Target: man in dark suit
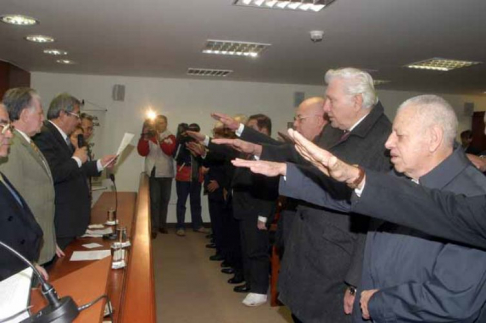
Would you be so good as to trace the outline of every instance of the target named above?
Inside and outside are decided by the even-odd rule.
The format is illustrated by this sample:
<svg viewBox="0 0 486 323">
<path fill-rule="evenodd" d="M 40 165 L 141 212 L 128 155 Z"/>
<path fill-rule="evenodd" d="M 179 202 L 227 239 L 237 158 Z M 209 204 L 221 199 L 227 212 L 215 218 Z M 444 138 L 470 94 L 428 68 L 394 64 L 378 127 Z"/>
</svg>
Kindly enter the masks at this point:
<svg viewBox="0 0 486 323">
<path fill-rule="evenodd" d="M 42 230 L 36 221 L 26 202 L 2 173 L 0 173 L 0 240 L 8 245 L 20 253 L 30 261 L 34 262 L 38 260 L 42 238 Z M 0 246 L 0 280 L 7 278 L 26 267 L 23 262 Z M 9 152 L 10 141 L 13 136 L 10 122 L 6 108 L 0 103 L 0 157 L 7 157 Z M 46 279 L 48 277 L 46 273 L 40 266 L 36 266 L 41 272 Z"/>
<path fill-rule="evenodd" d="M 80 123 L 80 101 L 66 92 L 57 96 L 51 101 L 47 115 L 48 121 L 45 121 L 40 133 L 33 138 L 35 142 L 47 160 L 53 177 L 55 189 L 55 227 L 58 246 L 63 249 L 75 238 L 84 234 L 90 221 L 90 209 L 91 209 L 87 176 L 98 176 L 103 169 L 114 161 L 115 155 L 108 155 L 96 161 L 87 161 L 87 152 L 86 147 L 74 149 L 68 137 Z"/>
<path fill-rule="evenodd" d="M 486 290 L 482 287 L 486 282 L 486 252 L 443 242 L 419 231 L 387 223 L 383 223 L 368 233 L 361 286 L 361 314 L 356 301 L 354 313 L 354 322 L 371 319 L 375 322 L 399 321 L 414 322 L 481 322 L 485 321 Z M 433 95 L 423 95 L 408 100 L 401 105 L 394 122 L 393 132 L 385 145 L 390 150 L 395 170 L 423 186 L 471 196 L 484 196 L 486 192 L 486 178 L 470 164 L 460 147 L 453 149 L 457 126 L 457 120 L 453 108 L 441 98 Z M 335 203 L 326 203 L 324 195 L 331 200 L 333 182 L 321 177 L 321 188 L 314 184 L 316 180 L 294 170 L 277 167 L 287 178 L 281 182 L 281 193 L 332 208 Z M 364 173 L 355 167 L 345 171 L 345 180 L 351 187 L 360 184 Z M 318 153 L 309 158 L 320 167 L 329 163 L 333 155 L 311 146 Z M 387 208 L 389 212 L 408 214 L 407 206 L 403 209 L 380 197 L 372 196 L 379 200 L 379 208 Z M 334 178 L 342 181 L 336 169 L 331 167 L 329 171 Z M 354 210 L 359 212 L 360 197 Z M 302 192 L 301 186 L 306 187 L 306 193 Z M 363 191 L 358 190 L 357 195 L 363 195 Z M 298 145 L 301 138 L 296 134 Z M 401 181 L 408 181 L 402 176 Z"/>
<path fill-rule="evenodd" d="M 332 323 L 349 322 L 354 300 L 354 292 L 360 281 L 364 246 L 368 224 L 367 218 L 352 218 L 349 214 L 336 212 L 307 203 L 301 203 L 298 207 L 286 245 L 279 277 L 279 299 L 290 308 L 296 322 L 328 322 Z M 353 163 L 360 164 L 379 171 L 387 170 L 391 168 L 384 144 L 391 131 L 391 124 L 376 96 L 371 76 L 367 73 L 353 68 L 336 69 L 326 72 L 327 87 L 324 107 L 332 126 L 326 126 L 317 142 L 319 146 L 329 150 L 341 158 L 346 158 Z M 304 162 L 293 146 L 282 147 L 273 145 L 262 145 L 261 160 Z M 351 196 L 351 190 L 344 186 L 335 193 L 344 198 Z"/>
</svg>

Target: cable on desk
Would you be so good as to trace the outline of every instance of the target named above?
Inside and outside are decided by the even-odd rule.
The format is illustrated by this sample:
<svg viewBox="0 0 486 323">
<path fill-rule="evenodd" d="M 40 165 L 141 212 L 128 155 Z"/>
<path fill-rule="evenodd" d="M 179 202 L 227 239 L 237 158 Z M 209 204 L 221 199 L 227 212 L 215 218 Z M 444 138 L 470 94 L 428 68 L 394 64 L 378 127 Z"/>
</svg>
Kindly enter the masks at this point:
<svg viewBox="0 0 486 323">
<path fill-rule="evenodd" d="M 90 307 L 99 301 L 104 298 L 106 299 L 106 304 L 108 307 L 110 319 L 112 323 L 113 323 L 113 311 L 110 300 L 106 294 L 103 295 L 88 303 L 80 306 L 77 310 L 82 311 Z"/>
</svg>

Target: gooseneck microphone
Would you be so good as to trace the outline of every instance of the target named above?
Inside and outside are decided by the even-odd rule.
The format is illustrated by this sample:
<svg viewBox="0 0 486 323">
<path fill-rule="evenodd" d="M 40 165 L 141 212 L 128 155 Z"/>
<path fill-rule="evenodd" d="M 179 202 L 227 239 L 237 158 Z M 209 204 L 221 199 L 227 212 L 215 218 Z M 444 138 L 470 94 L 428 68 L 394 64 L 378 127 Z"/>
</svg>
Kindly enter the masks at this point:
<svg viewBox="0 0 486 323">
<path fill-rule="evenodd" d="M 21 323 L 47 323 L 51 322 L 60 323 L 70 323 L 78 316 L 79 312 L 78 307 L 74 301 L 70 296 L 66 296 L 59 299 L 56 291 L 51 284 L 46 281 L 32 263 L 14 249 L 0 240 L 0 245 L 21 260 L 31 268 L 32 268 L 35 274 L 40 280 L 42 287 L 42 294 L 49 304 L 38 312 L 38 313 L 22 321 Z"/>
</svg>

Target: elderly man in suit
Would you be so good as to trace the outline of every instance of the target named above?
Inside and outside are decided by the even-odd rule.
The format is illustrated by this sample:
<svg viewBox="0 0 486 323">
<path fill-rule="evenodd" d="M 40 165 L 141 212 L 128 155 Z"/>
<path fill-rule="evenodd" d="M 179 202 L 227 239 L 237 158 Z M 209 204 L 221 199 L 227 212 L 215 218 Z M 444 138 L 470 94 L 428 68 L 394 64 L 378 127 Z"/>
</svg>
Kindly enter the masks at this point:
<svg viewBox="0 0 486 323">
<path fill-rule="evenodd" d="M 62 251 L 57 247 L 54 223 L 55 203 L 54 182 L 47 161 L 30 137 L 40 132 L 44 116 L 40 98 L 34 89 L 28 88 L 14 88 L 7 91 L 3 98 L 3 102 L 8 111 L 10 119 L 15 128 L 8 157 L 0 158 L 0 170 L 4 173 L 26 201 L 43 231 L 43 239 L 38 264 L 44 264 L 50 262 L 56 254 L 62 256 Z"/>
<path fill-rule="evenodd" d="M 291 309 L 295 322 L 316 323 L 328 322 L 332 323 L 347 322 L 351 320 L 350 316 L 356 288 L 360 280 L 365 239 L 368 228 L 368 220 L 364 218 L 353 218 L 349 214 L 337 212 L 307 203 L 300 203 L 286 244 L 279 279 L 280 300 Z M 332 127 L 325 127 L 318 141 L 319 146 L 329 150 L 341 158 L 380 171 L 387 170 L 391 167 L 384 144 L 391 131 L 391 123 L 386 116 L 374 90 L 373 80 L 368 73 L 354 68 L 337 69 L 326 72 L 326 100 L 323 108 L 329 118 Z M 293 148 L 286 145 L 262 145 L 261 149 L 243 143 L 240 148 L 249 153 L 261 152 L 260 156 L 262 160 L 306 163 Z M 351 193 L 348 189 L 341 189 L 335 193 L 346 199 Z M 249 140 L 242 133 L 242 139 Z"/>
<path fill-rule="evenodd" d="M 385 222 L 368 232 L 362 276 L 360 301 L 357 301 L 354 313 L 354 322 L 361 322 L 371 319 L 376 322 L 485 322 L 486 291 L 483 287 L 486 282 L 486 252 L 445 242 L 420 231 Z M 486 179 L 468 160 L 460 147 L 453 148 L 457 129 L 457 119 L 453 109 L 445 100 L 434 95 L 424 95 L 409 99 L 400 106 L 393 127 L 393 131 L 385 144 L 391 155 L 396 173 L 407 177 L 401 177 L 401 181 L 413 181 L 422 186 L 472 197 L 486 195 Z M 286 175 L 286 179 L 281 181 L 280 193 L 298 198 L 327 207 L 336 207 L 332 192 L 338 184 L 325 178 L 310 178 L 291 165 L 266 165 L 267 170 L 272 169 L 281 175 Z M 298 142 L 302 142 L 306 145 L 298 144 L 299 150 L 323 171 L 339 179 L 336 169 L 327 170 L 332 155 L 313 146 L 300 136 L 294 135 Z M 355 192 L 358 196 L 371 194 L 362 190 L 363 171 L 353 166 L 346 180 L 349 186 L 362 189 Z M 375 195 L 380 204 L 378 208 L 384 208 L 395 213 L 408 214 L 407 207 L 401 208 Z M 360 211 L 359 198 L 353 211 Z"/>
<path fill-rule="evenodd" d="M 47 115 L 48 121 L 45 121 L 40 133 L 33 138 L 36 144 L 44 155 L 49 165 L 54 182 L 55 192 L 55 226 L 58 246 L 63 249 L 75 238 L 84 234 L 90 221 L 90 209 L 91 209 L 87 176 L 98 176 L 103 169 L 114 161 L 116 155 L 108 155 L 94 161 L 87 161 L 88 157 L 86 147 L 74 149 L 70 141 L 69 136 L 80 123 L 79 113 L 81 104 L 79 100 L 67 93 L 62 93 L 51 101 Z"/>
<path fill-rule="evenodd" d="M 35 263 L 39 256 L 40 245 L 42 240 L 42 230 L 36 221 L 26 202 L 5 175 L 0 172 L 0 240 L 8 245 L 20 253 L 30 261 Z M 5 105 L 0 104 L 0 158 L 7 157 L 12 137 L 12 128 Z M 0 281 L 12 275 L 26 267 L 26 265 L 16 257 L 2 247 L 0 247 Z M 47 273 L 40 266 L 36 265 L 46 279 L 48 278 Z"/>
</svg>

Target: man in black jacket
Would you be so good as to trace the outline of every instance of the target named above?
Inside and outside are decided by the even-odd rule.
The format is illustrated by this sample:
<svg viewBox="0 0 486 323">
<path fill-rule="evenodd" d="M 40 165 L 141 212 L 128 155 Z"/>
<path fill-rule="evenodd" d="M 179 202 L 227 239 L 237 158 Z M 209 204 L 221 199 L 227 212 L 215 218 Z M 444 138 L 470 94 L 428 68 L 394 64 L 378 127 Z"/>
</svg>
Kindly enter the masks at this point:
<svg viewBox="0 0 486 323">
<path fill-rule="evenodd" d="M 66 93 L 62 93 L 54 98 L 50 104 L 47 115 L 48 121 L 45 121 L 40 133 L 33 138 L 37 146 L 41 151 L 48 162 L 53 177 L 55 189 L 55 222 L 57 242 L 62 250 L 75 238 L 84 234 L 90 221 L 90 212 L 91 208 L 88 184 L 88 176 L 99 176 L 100 172 L 106 167 L 114 164 L 115 155 L 108 155 L 94 161 L 87 161 L 88 157 L 86 147 L 75 149 L 69 140 L 69 136 L 80 123 L 80 111 L 81 101 Z"/>
</svg>

